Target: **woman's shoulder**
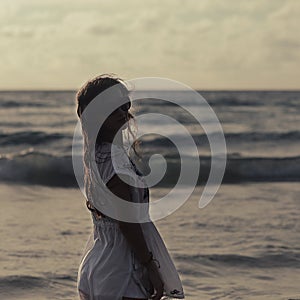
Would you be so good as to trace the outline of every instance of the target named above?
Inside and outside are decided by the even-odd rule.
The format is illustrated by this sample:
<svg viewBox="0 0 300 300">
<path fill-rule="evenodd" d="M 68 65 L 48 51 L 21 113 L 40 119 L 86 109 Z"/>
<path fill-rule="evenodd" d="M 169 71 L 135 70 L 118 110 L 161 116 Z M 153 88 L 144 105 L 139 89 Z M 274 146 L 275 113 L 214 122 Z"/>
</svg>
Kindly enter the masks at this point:
<svg viewBox="0 0 300 300">
<path fill-rule="evenodd" d="M 126 161 L 127 161 L 128 163 L 129 159 L 125 149 L 121 146 L 107 142 L 103 142 L 101 143 L 96 145 L 95 150 L 95 158 L 97 163 L 99 163 L 107 161 L 118 160 L 115 162 L 119 162 L 119 160 Z"/>
<path fill-rule="evenodd" d="M 129 158 L 124 148 L 118 145 L 113 144 L 104 142 L 96 146 L 95 151 L 95 160 L 97 164 L 100 175 L 104 175 L 104 177 L 111 177 L 111 174 L 116 173 L 123 173 L 125 172 L 129 174 L 132 170 L 132 166 Z"/>
<path fill-rule="evenodd" d="M 98 144 L 96 144 L 95 149 L 95 158 L 97 163 L 100 163 L 101 161 L 102 160 L 111 159 L 111 145 L 108 143 L 103 143 L 105 142 Z"/>
</svg>

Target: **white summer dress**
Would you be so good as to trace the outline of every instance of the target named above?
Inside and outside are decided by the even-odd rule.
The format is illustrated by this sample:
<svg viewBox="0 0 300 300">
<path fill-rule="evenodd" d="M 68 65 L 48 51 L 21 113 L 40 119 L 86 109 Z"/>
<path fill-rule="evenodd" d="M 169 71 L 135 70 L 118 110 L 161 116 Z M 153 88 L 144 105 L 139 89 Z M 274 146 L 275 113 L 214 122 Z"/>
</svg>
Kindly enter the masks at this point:
<svg viewBox="0 0 300 300">
<path fill-rule="evenodd" d="M 111 218 L 107 217 L 98 218 L 92 211 L 92 218 L 94 227 L 84 250 L 78 272 L 77 286 L 79 294 L 80 300 L 120 300 L 124 297 L 148 299 L 152 295 L 153 289 L 149 280 L 146 268 L 140 264 L 130 246 L 119 228 L 118 222 Z M 152 222 L 140 223 L 149 251 L 153 252 L 153 257 L 158 261 L 160 274 L 164 283 L 164 295 L 173 298 L 184 299 L 184 294 L 181 282 L 179 276 L 161 236 Z M 134 180 L 138 180 L 142 175 L 130 158 L 123 147 L 109 143 L 102 143 L 96 147 L 95 153 L 98 171 L 105 185 L 115 174 L 125 174 L 130 176 Z M 149 190 L 145 187 L 144 192 L 131 186 L 131 196 L 134 201 L 149 202 Z M 100 211 L 103 211 L 103 203 L 99 201 L 99 196 L 95 195 L 88 200 Z M 113 152 L 114 158 L 114 165 L 111 158 Z M 93 177 L 93 171 L 89 175 Z"/>
</svg>

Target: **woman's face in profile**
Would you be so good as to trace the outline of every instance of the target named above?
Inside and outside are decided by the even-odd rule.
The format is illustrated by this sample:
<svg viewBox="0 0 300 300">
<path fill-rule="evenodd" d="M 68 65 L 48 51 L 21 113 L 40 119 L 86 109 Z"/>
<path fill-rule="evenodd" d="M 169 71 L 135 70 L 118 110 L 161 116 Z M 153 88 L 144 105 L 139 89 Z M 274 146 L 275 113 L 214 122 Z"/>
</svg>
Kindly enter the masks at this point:
<svg viewBox="0 0 300 300">
<path fill-rule="evenodd" d="M 108 117 L 104 123 L 105 127 L 109 130 L 115 132 L 117 132 L 120 128 L 123 130 L 127 128 L 127 121 L 129 120 L 128 111 L 129 110 L 131 106 L 131 102 L 129 96 L 123 92 L 119 89 L 118 90 L 118 95 L 119 99 L 115 99 L 119 102 L 120 106 Z M 125 103 L 124 100 L 125 100 L 127 101 Z M 122 102 L 121 100 L 122 98 L 123 100 Z"/>
</svg>

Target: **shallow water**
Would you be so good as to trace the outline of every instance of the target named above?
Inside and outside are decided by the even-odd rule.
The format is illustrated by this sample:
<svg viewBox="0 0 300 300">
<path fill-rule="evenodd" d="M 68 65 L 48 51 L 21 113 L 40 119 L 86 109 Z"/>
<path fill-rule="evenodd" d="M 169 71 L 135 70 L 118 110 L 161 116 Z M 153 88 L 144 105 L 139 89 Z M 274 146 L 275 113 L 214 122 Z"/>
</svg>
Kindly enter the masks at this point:
<svg viewBox="0 0 300 300">
<path fill-rule="evenodd" d="M 213 201 L 205 209 L 198 209 L 197 204 L 201 189 L 197 188 L 191 198 L 178 210 L 170 216 L 156 222 L 158 228 L 165 241 L 179 271 L 184 287 L 187 300 L 206 299 L 295 299 L 300 298 L 299 280 L 300 276 L 300 256 L 299 187 L 298 183 L 252 183 L 242 184 L 223 185 Z M 1 264 L 0 283 L 0 294 L 7 299 L 77 299 L 76 279 L 80 256 L 91 229 L 91 219 L 85 207 L 83 195 L 76 189 L 53 188 L 37 186 L 1 185 L 1 242 L 0 255 Z M 150 191 L 153 198 L 166 193 L 164 189 Z"/>
</svg>

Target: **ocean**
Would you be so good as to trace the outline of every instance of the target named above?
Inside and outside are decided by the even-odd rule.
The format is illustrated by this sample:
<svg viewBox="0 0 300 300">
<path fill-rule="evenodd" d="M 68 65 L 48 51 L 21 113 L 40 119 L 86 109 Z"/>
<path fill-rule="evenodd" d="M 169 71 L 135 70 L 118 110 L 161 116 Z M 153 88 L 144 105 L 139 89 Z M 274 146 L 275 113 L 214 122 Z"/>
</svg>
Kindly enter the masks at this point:
<svg viewBox="0 0 300 300">
<path fill-rule="evenodd" d="M 156 112 L 170 116 L 185 126 L 193 138 L 198 148 L 197 154 L 187 147 L 185 157 L 199 156 L 201 166 L 198 184 L 190 199 L 173 214 L 155 222 L 164 239 L 177 267 L 185 289 L 186 299 L 300 299 L 300 224 L 299 220 L 300 140 L 300 91 L 200 91 L 202 95 L 214 110 L 223 128 L 227 147 L 227 163 L 222 185 L 212 202 L 203 209 L 198 209 L 198 202 L 210 170 L 210 150 L 206 134 L 193 117 L 180 107 L 160 100 L 147 99 L 139 102 L 136 108 L 136 116 Z M 92 227 L 91 218 L 85 207 L 85 200 L 75 180 L 72 164 L 72 140 L 77 121 L 74 91 L 9 91 L 0 93 L 0 155 L 1 235 L 0 258 L 1 263 L 0 284 L 0 299 L 77 299 L 76 279 L 80 256 Z M 146 135 L 140 141 L 146 158 L 155 153 L 163 154 L 171 171 L 158 185 L 151 188 L 151 196 L 154 200 L 167 193 L 176 182 L 181 161 L 175 146 L 165 137 L 182 138 L 173 124 L 160 123 L 159 119 L 148 119 L 139 130 Z M 192 111 L 201 110 L 201 106 L 192 98 L 180 91 L 163 91 L 169 95 L 176 92 Z"/>
</svg>

